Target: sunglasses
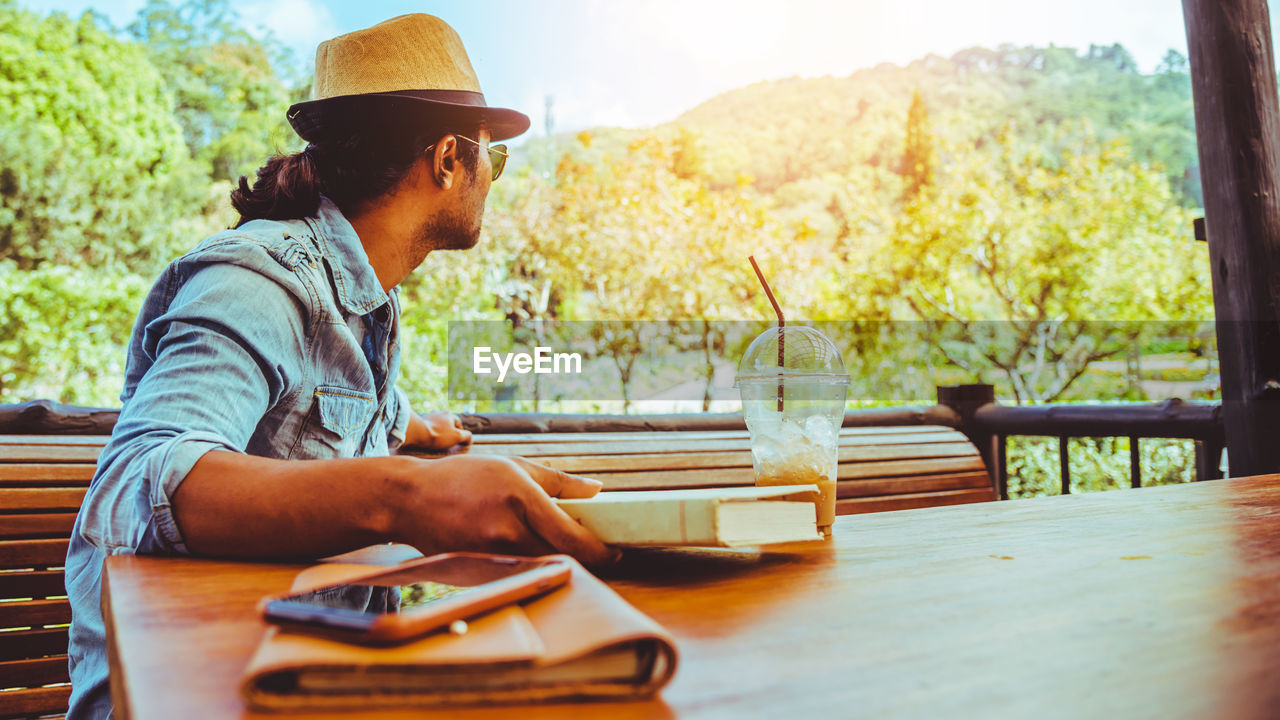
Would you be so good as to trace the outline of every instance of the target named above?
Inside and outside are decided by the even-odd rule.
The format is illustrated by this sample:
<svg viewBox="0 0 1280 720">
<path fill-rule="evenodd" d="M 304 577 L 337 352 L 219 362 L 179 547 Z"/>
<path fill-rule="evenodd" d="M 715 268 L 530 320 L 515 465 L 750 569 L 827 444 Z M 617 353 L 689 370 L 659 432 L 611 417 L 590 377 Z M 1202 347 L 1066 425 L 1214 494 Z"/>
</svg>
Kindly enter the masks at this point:
<svg viewBox="0 0 1280 720">
<path fill-rule="evenodd" d="M 496 181 L 501 175 L 505 167 L 509 155 L 506 144 L 488 145 L 488 151 L 491 162 L 492 170 L 492 181 Z M 468 141 L 480 147 L 484 147 L 480 142 L 465 136 L 455 133 L 454 136 Z M 436 146 L 434 143 L 423 150 L 429 150 Z"/>
</svg>

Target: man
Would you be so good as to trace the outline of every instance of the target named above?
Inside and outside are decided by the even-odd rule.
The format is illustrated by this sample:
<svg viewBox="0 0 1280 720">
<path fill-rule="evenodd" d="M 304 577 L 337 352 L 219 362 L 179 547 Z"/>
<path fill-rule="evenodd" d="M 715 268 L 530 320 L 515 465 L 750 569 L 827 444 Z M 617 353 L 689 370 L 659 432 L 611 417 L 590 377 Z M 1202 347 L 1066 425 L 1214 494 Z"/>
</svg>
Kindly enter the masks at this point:
<svg viewBox="0 0 1280 720">
<path fill-rule="evenodd" d="M 460 39 L 446 23 L 426 15 L 408 15 L 320 44 L 313 99 L 290 108 L 289 121 L 309 146 L 300 154 L 271 158 L 251 189 L 243 178 L 231 201 L 242 216 L 237 228 L 212 236 L 166 269 L 144 303 L 130 343 L 122 412 L 77 519 L 66 564 L 67 589 L 74 613 L 70 633 L 71 719 L 108 717 L 111 711 L 100 600 L 104 558 L 121 553 L 186 553 L 245 558 L 316 558 L 382 542 L 405 542 L 428 554 L 449 550 L 569 553 L 588 563 L 609 562 L 616 554 L 555 506 L 550 497 L 591 497 L 601 485 L 517 459 L 461 455 L 433 461 L 389 453 L 403 447 L 444 448 L 470 440 L 451 414 L 417 417 L 395 385 L 399 366 L 397 285 L 435 249 L 468 249 L 478 241 L 484 198 L 506 159 L 503 149 L 487 143 L 521 134 L 530 123 L 520 112 L 487 107 Z"/>
</svg>

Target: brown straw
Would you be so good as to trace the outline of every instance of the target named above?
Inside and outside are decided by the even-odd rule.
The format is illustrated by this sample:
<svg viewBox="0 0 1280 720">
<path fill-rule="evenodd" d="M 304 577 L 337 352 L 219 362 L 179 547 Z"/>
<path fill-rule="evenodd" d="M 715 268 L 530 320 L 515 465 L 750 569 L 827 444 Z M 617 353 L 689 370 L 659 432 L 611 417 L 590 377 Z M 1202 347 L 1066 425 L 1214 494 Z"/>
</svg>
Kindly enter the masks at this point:
<svg viewBox="0 0 1280 720">
<path fill-rule="evenodd" d="M 749 260 L 777 316 L 779 329 L 778 363 L 780 376 L 777 399 L 777 408 L 780 414 L 783 410 L 783 389 L 781 374 L 785 368 L 785 336 L 783 332 L 785 325 L 784 315 L 768 283 L 753 256 L 749 256 Z"/>
</svg>

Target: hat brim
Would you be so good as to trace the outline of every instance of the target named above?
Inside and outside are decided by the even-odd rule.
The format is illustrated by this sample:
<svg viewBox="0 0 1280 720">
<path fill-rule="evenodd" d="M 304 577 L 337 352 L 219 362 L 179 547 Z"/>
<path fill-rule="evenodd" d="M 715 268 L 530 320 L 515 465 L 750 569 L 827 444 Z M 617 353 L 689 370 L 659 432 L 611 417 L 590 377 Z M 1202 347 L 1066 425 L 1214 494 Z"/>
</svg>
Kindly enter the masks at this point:
<svg viewBox="0 0 1280 720">
<path fill-rule="evenodd" d="M 515 110 L 427 99 L 400 94 L 379 93 L 341 96 L 297 103 L 289 108 L 287 118 L 297 134 L 310 143 L 352 134 L 363 128 L 384 126 L 390 123 L 401 124 L 431 123 L 439 124 L 483 125 L 489 130 L 491 141 L 503 141 L 517 136 L 528 130 L 530 123 L 529 117 Z"/>
</svg>

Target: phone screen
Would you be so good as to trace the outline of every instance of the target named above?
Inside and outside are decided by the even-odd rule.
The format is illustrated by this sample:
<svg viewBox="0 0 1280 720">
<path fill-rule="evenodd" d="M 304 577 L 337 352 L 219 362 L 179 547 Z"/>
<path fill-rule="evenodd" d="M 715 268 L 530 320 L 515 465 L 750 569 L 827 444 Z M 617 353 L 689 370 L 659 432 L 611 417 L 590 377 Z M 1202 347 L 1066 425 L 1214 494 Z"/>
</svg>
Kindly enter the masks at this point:
<svg viewBox="0 0 1280 720">
<path fill-rule="evenodd" d="M 268 613 L 296 615 L 309 609 L 322 611 L 330 619 L 346 617 L 354 621 L 361 617 L 371 620 L 385 614 L 406 613 L 430 607 L 444 600 L 457 597 L 486 584 L 507 579 L 546 566 L 547 562 L 503 557 L 482 558 L 470 557 L 447 557 L 434 562 L 365 579 L 354 583 L 334 585 L 278 599 L 268 604 Z"/>
</svg>

